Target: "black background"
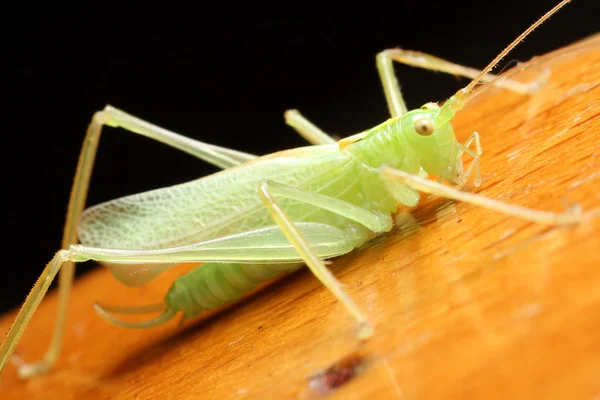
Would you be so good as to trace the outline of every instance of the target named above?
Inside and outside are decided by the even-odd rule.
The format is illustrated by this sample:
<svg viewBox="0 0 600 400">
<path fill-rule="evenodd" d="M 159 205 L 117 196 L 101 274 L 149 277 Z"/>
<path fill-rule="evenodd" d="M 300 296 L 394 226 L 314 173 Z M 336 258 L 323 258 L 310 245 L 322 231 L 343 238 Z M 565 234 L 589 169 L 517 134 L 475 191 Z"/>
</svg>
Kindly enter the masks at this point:
<svg viewBox="0 0 600 400">
<path fill-rule="evenodd" d="M 375 66 L 375 54 L 385 48 L 400 47 L 427 52 L 479 69 L 555 2 L 549 0 L 532 2 L 508 0 L 500 2 L 463 1 L 429 2 L 406 0 L 387 3 L 364 2 L 335 5 L 277 2 L 245 10 L 234 3 L 200 4 L 186 9 L 167 2 L 130 10 L 117 3 L 97 2 L 54 4 L 4 15 L 15 27 L 3 39 L 5 55 L 2 161 L 2 216 L 4 232 L 0 286 L 0 312 L 19 305 L 46 263 L 59 248 L 67 201 L 80 146 L 91 115 L 108 103 L 161 126 L 201 140 L 261 155 L 306 143 L 283 123 L 283 111 L 295 107 L 330 134 L 350 135 L 387 119 L 387 110 Z M 127 194 L 175 184 L 210 173 L 216 169 L 185 154 L 133 134 L 107 129 L 101 143 L 88 201 L 89 205 Z M 600 10 L 597 0 L 575 0 L 535 32 L 504 61 L 526 60 L 596 32 Z M 426 102 L 442 100 L 468 81 L 403 66 L 396 67 L 409 108 Z"/>
</svg>

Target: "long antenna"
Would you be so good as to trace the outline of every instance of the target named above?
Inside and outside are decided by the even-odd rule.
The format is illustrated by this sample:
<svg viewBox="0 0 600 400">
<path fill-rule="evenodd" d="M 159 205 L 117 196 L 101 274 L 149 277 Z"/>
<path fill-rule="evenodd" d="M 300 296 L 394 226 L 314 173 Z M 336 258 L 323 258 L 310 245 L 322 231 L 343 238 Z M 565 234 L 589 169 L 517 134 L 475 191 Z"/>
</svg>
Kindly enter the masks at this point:
<svg viewBox="0 0 600 400">
<path fill-rule="evenodd" d="M 521 34 L 501 52 L 464 88 L 459 90 L 456 94 L 456 97 L 458 108 L 462 108 L 462 105 L 467 101 L 463 98 L 471 92 L 484 76 L 488 73 L 511 51 L 531 33 L 535 29 L 547 20 L 551 16 L 554 14 L 572 0 L 562 0 L 559 4 L 547 12 Z"/>
</svg>

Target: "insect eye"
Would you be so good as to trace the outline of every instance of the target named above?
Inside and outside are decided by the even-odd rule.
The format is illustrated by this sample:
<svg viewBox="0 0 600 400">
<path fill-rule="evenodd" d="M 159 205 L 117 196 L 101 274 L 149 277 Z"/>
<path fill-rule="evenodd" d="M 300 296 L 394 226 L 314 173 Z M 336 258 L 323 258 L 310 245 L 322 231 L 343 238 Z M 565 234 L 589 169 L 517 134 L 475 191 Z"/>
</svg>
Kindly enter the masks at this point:
<svg viewBox="0 0 600 400">
<path fill-rule="evenodd" d="M 415 121 L 414 130 L 420 135 L 425 136 L 429 136 L 433 134 L 434 132 L 434 126 L 431 120 L 424 118 Z"/>
</svg>

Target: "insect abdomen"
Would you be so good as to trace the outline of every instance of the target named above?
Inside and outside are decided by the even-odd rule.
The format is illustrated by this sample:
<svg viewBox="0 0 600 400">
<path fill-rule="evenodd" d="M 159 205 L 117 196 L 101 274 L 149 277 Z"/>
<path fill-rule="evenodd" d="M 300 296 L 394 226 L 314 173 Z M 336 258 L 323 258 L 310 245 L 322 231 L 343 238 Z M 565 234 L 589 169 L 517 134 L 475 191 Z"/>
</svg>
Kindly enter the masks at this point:
<svg viewBox="0 0 600 400">
<path fill-rule="evenodd" d="M 207 263 L 198 267 L 187 274 L 176 279 L 166 296 L 166 301 L 170 308 L 183 312 L 188 317 L 193 317 L 204 311 L 230 303 L 238 299 L 262 282 L 275 278 L 281 274 L 291 272 L 301 267 L 303 264 L 271 265 Z"/>
</svg>

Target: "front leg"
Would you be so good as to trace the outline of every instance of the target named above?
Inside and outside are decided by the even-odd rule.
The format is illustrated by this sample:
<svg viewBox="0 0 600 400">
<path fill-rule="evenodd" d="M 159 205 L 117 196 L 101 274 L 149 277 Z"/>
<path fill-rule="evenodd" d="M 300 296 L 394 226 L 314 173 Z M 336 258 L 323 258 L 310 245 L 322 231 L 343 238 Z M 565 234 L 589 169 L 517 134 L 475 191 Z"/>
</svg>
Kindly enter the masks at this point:
<svg viewBox="0 0 600 400">
<path fill-rule="evenodd" d="M 416 67 L 473 79 L 481 72 L 476 69 L 459 65 L 443 59 L 424 53 L 415 51 L 400 49 L 388 49 L 381 52 L 377 56 L 377 66 L 380 76 L 391 116 L 394 117 L 402 115 L 407 112 L 407 108 L 402 96 L 399 84 L 393 69 L 393 61 Z M 495 85 L 511 90 L 517 93 L 528 94 L 536 92 L 547 80 L 549 72 L 545 71 L 539 78 L 532 82 L 528 83 L 524 83 L 509 79 L 500 79 L 496 81 Z M 482 78 L 482 82 L 490 81 L 497 78 L 495 74 L 488 73 Z"/>
<path fill-rule="evenodd" d="M 460 173 L 459 179 L 463 184 L 467 182 L 474 168 L 475 174 L 474 184 L 477 188 L 481 185 L 480 162 L 480 158 L 482 154 L 482 149 L 478 132 L 474 132 L 467 140 L 464 144 L 459 144 L 459 151 L 456 158 L 457 164 L 457 169 Z M 462 162 L 461 164 L 460 159 L 464 153 L 469 154 L 473 159 L 467 170 L 463 173 L 462 171 Z M 475 150 L 468 148 L 474 143 L 475 145 Z"/>
</svg>

